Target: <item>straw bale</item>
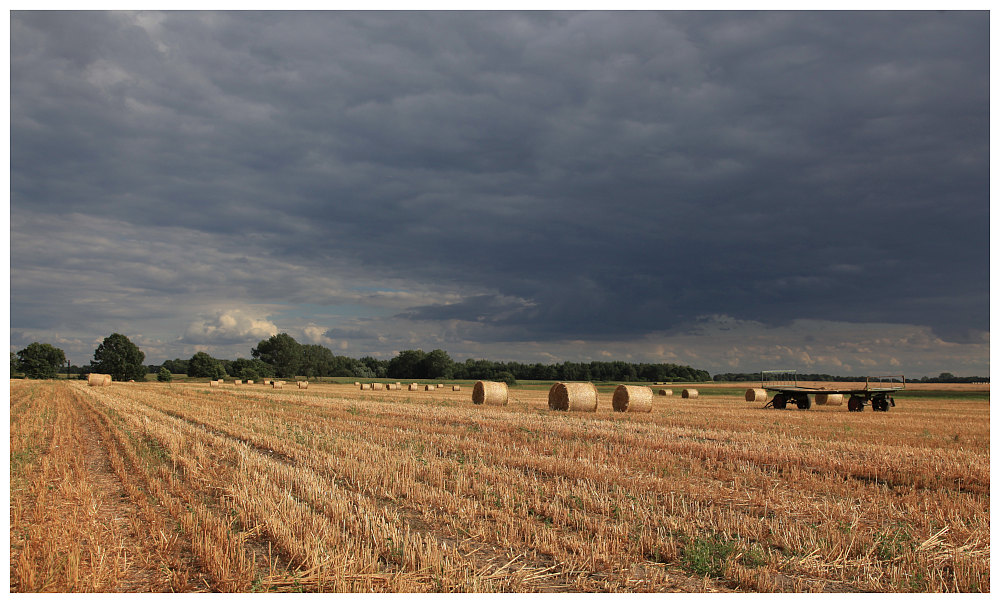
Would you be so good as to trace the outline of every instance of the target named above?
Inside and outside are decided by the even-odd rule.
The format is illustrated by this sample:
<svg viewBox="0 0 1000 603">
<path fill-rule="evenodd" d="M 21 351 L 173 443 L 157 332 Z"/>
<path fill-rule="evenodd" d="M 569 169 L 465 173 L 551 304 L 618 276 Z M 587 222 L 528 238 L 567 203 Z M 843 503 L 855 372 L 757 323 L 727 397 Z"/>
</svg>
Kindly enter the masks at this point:
<svg viewBox="0 0 1000 603">
<path fill-rule="evenodd" d="M 105 374 L 93 373 L 88 374 L 88 386 L 103 386 L 108 385 L 111 381 L 110 375 Z"/>
<path fill-rule="evenodd" d="M 438 383 L 436 387 L 439 388 L 443 388 L 444 386 L 443 384 L 439 383 Z"/>
<path fill-rule="evenodd" d="M 379 382 L 377 383 L 373 383 L 372 385 L 372 389 L 380 391 L 385 389 L 385 384 Z"/>
<path fill-rule="evenodd" d="M 254 383 L 254 381 L 252 380 L 247 380 L 246 383 L 248 385 L 253 385 Z"/>
<path fill-rule="evenodd" d="M 209 384 L 211 388 L 212 387 L 219 387 L 220 384 L 215 380 L 211 380 Z"/>
<path fill-rule="evenodd" d="M 618 385 L 614 391 L 612 403 L 613 410 L 619 412 L 651 412 L 652 406 L 653 394 L 651 388 L 643 386 Z"/>
<path fill-rule="evenodd" d="M 302 382 L 297 382 L 297 385 L 299 389 L 307 389 L 309 384 L 307 381 L 300 381 Z"/>
<path fill-rule="evenodd" d="M 473 403 L 479 405 L 484 404 L 498 406 L 503 406 L 508 404 L 508 388 L 506 383 L 502 382 L 478 381 L 473 387 L 472 398 Z"/>
<path fill-rule="evenodd" d="M 355 383 L 354 381 L 354 386 L 356 386 L 356 387 L 361 385 L 361 383 L 357 381 Z"/>
<path fill-rule="evenodd" d="M 687 388 L 682 390 L 682 398 L 698 398 L 698 390 L 696 389 Z"/>
<path fill-rule="evenodd" d="M 282 389 L 284 384 L 284 381 L 275 381 L 273 382 L 272 383 L 272 388 L 275 389 Z"/>
<path fill-rule="evenodd" d="M 768 396 L 767 391 L 761 388 L 751 388 L 746 390 L 745 395 L 745 401 L 750 402 L 757 402 L 766 401 Z"/>
<path fill-rule="evenodd" d="M 241 385 L 243 384 L 242 380 L 234 380 L 234 385 Z"/>
<path fill-rule="evenodd" d="M 435 390 L 437 389 L 435 385 L 430 384 L 426 384 L 428 385 L 425 385 L 425 391 L 430 391 Z"/>
<path fill-rule="evenodd" d="M 815 403 L 818 405 L 842 405 L 844 400 L 843 394 L 837 393 L 817 393 L 815 396 Z"/>
<path fill-rule="evenodd" d="M 453 385 L 452 388 L 453 391 L 461 391 L 461 387 L 458 385 Z"/>
<path fill-rule="evenodd" d="M 420 386 L 416 383 L 411 383 L 408 387 L 409 392 L 410 391 L 418 391 Z"/>
<path fill-rule="evenodd" d="M 549 389 L 548 402 L 550 410 L 560 410 L 594 412 L 598 409 L 598 394 L 596 386 L 592 383 L 588 382 L 568 383 L 560 382 L 555 384 Z"/>
<path fill-rule="evenodd" d="M 672 389 L 659 389 L 657 392 L 658 395 L 663 396 L 671 396 L 674 394 L 673 393 Z"/>
</svg>

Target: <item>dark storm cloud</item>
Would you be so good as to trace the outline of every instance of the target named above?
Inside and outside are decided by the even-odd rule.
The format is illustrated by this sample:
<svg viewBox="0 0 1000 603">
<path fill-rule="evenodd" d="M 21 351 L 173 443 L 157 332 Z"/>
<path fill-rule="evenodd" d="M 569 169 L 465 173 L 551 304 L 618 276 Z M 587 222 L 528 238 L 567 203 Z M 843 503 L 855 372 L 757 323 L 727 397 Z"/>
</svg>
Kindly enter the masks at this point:
<svg viewBox="0 0 1000 603">
<path fill-rule="evenodd" d="M 973 340 L 988 328 L 989 21 L 987 12 L 339 13 L 14 13 L 11 22 L 11 169 L 12 217 L 75 212 L 106 216 L 143 228 L 176 227 L 239 242 L 249 257 L 295 265 L 314 275 L 351 265 L 358 273 L 454 288 L 461 299 L 413 304 L 396 317 L 417 322 L 457 320 L 485 324 L 496 339 L 533 340 L 638 336 L 716 313 L 773 325 L 800 319 L 924 325 L 953 340 Z M 317 303 L 312 290 L 269 283 L 267 299 Z M 178 267 L 163 287 L 206 287 L 205 276 Z M 29 291 L 12 286 L 12 323 L 31 316 Z M 51 261 L 27 257 L 12 247 L 13 286 L 24 263 L 44 271 Z M 254 299 L 254 287 L 245 284 L 239 295 Z"/>
</svg>

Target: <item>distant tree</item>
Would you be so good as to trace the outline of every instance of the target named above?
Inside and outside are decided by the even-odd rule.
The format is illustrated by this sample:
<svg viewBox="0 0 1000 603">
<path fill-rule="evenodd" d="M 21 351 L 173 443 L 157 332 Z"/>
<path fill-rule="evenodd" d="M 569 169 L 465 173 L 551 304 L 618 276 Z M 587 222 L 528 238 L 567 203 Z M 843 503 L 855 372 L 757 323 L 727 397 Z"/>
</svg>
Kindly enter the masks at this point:
<svg viewBox="0 0 1000 603">
<path fill-rule="evenodd" d="M 291 378 L 296 376 L 303 361 L 303 355 L 302 346 L 296 340 L 286 333 L 280 333 L 258 343 L 257 347 L 251 349 L 252 358 L 259 359 L 273 367 L 277 378 Z"/>
<path fill-rule="evenodd" d="M 66 361 L 64 351 L 47 343 L 33 342 L 23 349 L 17 352 L 17 367 L 27 378 L 38 379 L 50 379 L 56 377 L 59 369 Z"/>
<path fill-rule="evenodd" d="M 168 382 L 172 381 L 173 376 L 171 372 L 165 367 L 161 367 L 157 374 L 157 380 L 160 382 Z"/>
<path fill-rule="evenodd" d="M 406 350 L 402 351 L 389 361 L 386 366 L 387 376 L 395 378 L 406 379 L 413 379 L 434 378 L 432 377 L 427 377 L 425 373 L 426 368 L 424 364 L 427 354 L 418 348 L 417 350 Z"/>
<path fill-rule="evenodd" d="M 332 376 L 336 370 L 337 362 L 331 350 L 321 345 L 315 344 L 304 344 L 301 346 L 303 357 L 303 361 L 298 373 L 310 378 Z"/>
<path fill-rule="evenodd" d="M 164 361 L 162 366 L 168 369 L 173 374 L 187 374 L 188 366 L 188 360 L 177 358 L 178 359 Z"/>
<path fill-rule="evenodd" d="M 513 386 L 518 385 L 514 375 L 508 371 L 502 371 L 495 376 L 496 380 L 501 381 L 505 383 L 509 386 Z"/>
<path fill-rule="evenodd" d="M 272 367 L 260 360 L 256 359 L 237 358 L 230 364 L 230 375 L 237 377 L 243 380 L 256 380 L 262 377 L 267 377 L 274 376 L 274 372 Z"/>
<path fill-rule="evenodd" d="M 451 378 L 452 374 L 452 368 L 454 363 L 448 354 L 444 350 L 436 349 L 426 355 L 421 363 L 425 379 Z"/>
<path fill-rule="evenodd" d="M 205 352 L 196 352 L 188 362 L 187 376 L 192 377 L 207 377 L 213 379 L 225 378 L 226 374 L 222 363 Z"/>
<path fill-rule="evenodd" d="M 105 338 L 95 351 L 91 369 L 94 372 L 110 374 L 115 381 L 125 381 L 132 380 L 145 381 L 145 367 L 143 363 L 145 355 L 139 348 L 124 335 L 118 333 L 114 333 Z"/>
</svg>

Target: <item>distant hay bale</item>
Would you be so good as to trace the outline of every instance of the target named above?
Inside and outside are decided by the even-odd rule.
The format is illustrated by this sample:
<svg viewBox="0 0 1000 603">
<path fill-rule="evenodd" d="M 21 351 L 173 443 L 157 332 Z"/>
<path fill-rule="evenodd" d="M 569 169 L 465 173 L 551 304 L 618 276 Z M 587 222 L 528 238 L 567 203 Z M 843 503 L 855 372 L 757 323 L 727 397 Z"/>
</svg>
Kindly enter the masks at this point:
<svg viewBox="0 0 1000 603">
<path fill-rule="evenodd" d="M 246 383 L 248 385 L 253 385 L 254 383 L 254 381 L 252 380 L 247 380 Z"/>
<path fill-rule="evenodd" d="M 548 402 L 550 410 L 596 412 L 598 404 L 598 394 L 596 386 L 589 382 L 568 383 L 560 382 L 555 384 L 549 389 Z"/>
<path fill-rule="evenodd" d="M 435 385 L 430 384 L 426 384 L 428 385 L 425 385 L 425 391 L 430 391 L 435 390 L 437 389 Z"/>
<path fill-rule="evenodd" d="M 213 380 L 209 382 L 210 387 L 219 387 L 220 384 L 217 381 Z"/>
<path fill-rule="evenodd" d="M 110 375 L 95 373 L 90 373 L 88 376 L 88 386 L 104 386 L 110 383 Z"/>
<path fill-rule="evenodd" d="M 109 373 L 104 375 L 104 380 L 103 385 L 107 386 L 111 384 L 112 382 L 112 377 Z"/>
<path fill-rule="evenodd" d="M 472 396 L 472 400 L 474 404 L 480 405 L 484 404 L 496 406 L 503 406 L 508 404 L 508 388 L 506 383 L 501 382 L 477 381 L 473 389 Z"/>
<path fill-rule="evenodd" d="M 817 393 L 815 396 L 815 403 L 818 405 L 842 405 L 844 397 L 843 394 L 837 393 Z"/>
<path fill-rule="evenodd" d="M 135 380 L 134 379 L 130 379 L 129 382 L 130 383 L 135 383 Z"/>
<path fill-rule="evenodd" d="M 356 387 L 361 385 L 361 383 L 357 381 L 355 383 L 354 381 L 354 386 L 356 386 Z"/>
<path fill-rule="evenodd" d="M 745 395 L 745 401 L 750 402 L 757 402 L 766 401 L 768 396 L 767 391 L 761 388 L 751 388 L 746 390 Z"/>
<path fill-rule="evenodd" d="M 395 389 L 395 384 L 393 383 L 389 383 L 385 385 L 386 389 L 387 390 L 391 391 Z"/>
<path fill-rule="evenodd" d="M 672 389 L 660 389 L 657 391 L 657 395 L 664 396 L 671 396 L 674 394 L 673 393 Z"/>
<path fill-rule="evenodd" d="M 416 383 L 411 383 L 408 387 L 409 392 L 410 391 L 418 391 L 420 386 Z"/>
<path fill-rule="evenodd" d="M 385 389 L 385 384 L 378 382 L 380 383 L 373 383 L 372 385 L 372 389 L 375 390 L 380 391 Z"/>
<path fill-rule="evenodd" d="M 452 387 L 452 391 L 461 391 L 461 387 L 458 385 L 453 385 Z"/>
<path fill-rule="evenodd" d="M 297 382 L 297 385 L 299 389 L 307 389 L 309 384 L 307 381 L 300 381 L 302 382 Z"/>
<path fill-rule="evenodd" d="M 619 412 L 651 412 L 652 406 L 653 394 L 651 388 L 643 386 L 618 385 L 614 391 L 612 403 L 613 410 Z"/>
<path fill-rule="evenodd" d="M 262 385 L 271 385 L 272 383 L 272 381 L 267 379 L 263 380 L 261 382 Z"/>
<path fill-rule="evenodd" d="M 682 398 L 698 398 L 698 389 L 693 389 L 687 388 L 682 390 Z"/>
<path fill-rule="evenodd" d="M 443 384 L 439 383 L 438 383 L 436 387 L 439 388 L 443 388 L 444 386 Z"/>
<path fill-rule="evenodd" d="M 241 385 L 243 384 L 242 380 L 234 380 L 234 385 Z"/>
<path fill-rule="evenodd" d="M 275 389 L 282 389 L 284 384 L 284 381 L 275 381 L 273 382 L 272 383 L 272 388 Z"/>
</svg>

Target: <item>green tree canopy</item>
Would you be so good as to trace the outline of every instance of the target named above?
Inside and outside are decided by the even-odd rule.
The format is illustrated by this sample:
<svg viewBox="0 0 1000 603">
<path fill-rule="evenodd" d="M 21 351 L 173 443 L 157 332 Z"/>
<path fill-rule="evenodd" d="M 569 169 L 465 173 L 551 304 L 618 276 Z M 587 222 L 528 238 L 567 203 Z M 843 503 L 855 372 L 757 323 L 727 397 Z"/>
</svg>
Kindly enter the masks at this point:
<svg viewBox="0 0 1000 603">
<path fill-rule="evenodd" d="M 269 377 L 274 376 L 274 371 L 271 366 L 258 359 L 238 358 L 231 363 L 230 370 L 232 375 L 244 380 L 256 380 L 262 377 Z"/>
<path fill-rule="evenodd" d="M 157 380 L 160 382 L 168 382 L 172 381 L 173 376 L 171 372 L 165 367 L 161 367 L 157 375 Z"/>
<path fill-rule="evenodd" d="M 207 377 L 213 379 L 225 378 L 226 374 L 222 362 L 214 358 L 205 352 L 196 352 L 188 362 L 187 376 L 192 377 Z"/>
<path fill-rule="evenodd" d="M 291 378 L 296 376 L 304 360 L 302 346 L 296 340 L 286 333 L 280 333 L 258 343 L 258 346 L 251 349 L 251 356 L 268 364 L 274 368 L 275 375 L 280 378 Z"/>
<path fill-rule="evenodd" d="M 63 350 L 46 343 L 33 342 L 23 349 L 17 352 L 17 367 L 27 378 L 38 379 L 48 379 L 56 377 L 61 366 L 66 363 L 66 358 Z"/>
<path fill-rule="evenodd" d="M 145 380 L 145 367 L 143 363 L 145 355 L 128 337 L 118 333 L 114 333 L 104 339 L 94 352 L 94 359 L 92 363 L 92 372 L 110 374 L 115 381 L 125 381 L 132 380 L 141 381 Z"/>
</svg>

